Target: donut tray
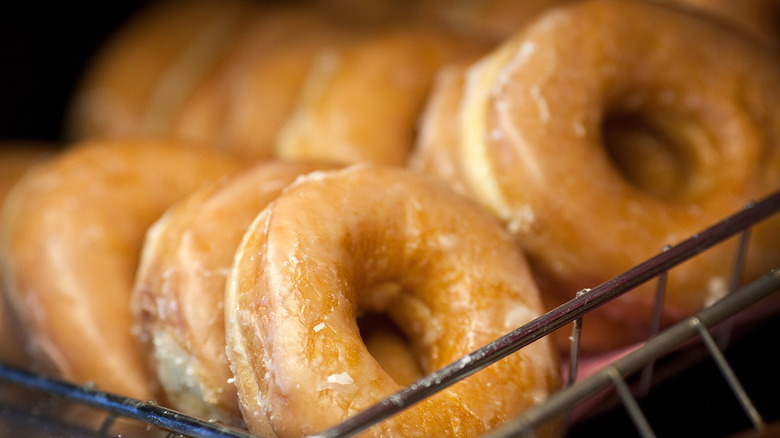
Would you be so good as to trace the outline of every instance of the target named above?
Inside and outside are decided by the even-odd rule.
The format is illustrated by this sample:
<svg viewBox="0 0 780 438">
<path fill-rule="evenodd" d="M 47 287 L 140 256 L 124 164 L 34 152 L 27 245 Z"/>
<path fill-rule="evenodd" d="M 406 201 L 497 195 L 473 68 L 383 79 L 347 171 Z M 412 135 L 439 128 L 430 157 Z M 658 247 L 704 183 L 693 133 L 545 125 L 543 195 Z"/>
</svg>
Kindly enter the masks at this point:
<svg viewBox="0 0 780 438">
<path fill-rule="evenodd" d="M 729 295 L 664 331 L 658 330 L 658 317 L 665 293 L 665 274 L 675 266 L 730 238 L 739 239 L 733 265 L 732 279 L 738 278 L 743 266 L 752 226 L 780 211 L 780 192 L 753 203 L 676 246 L 665 248 L 657 255 L 601 285 L 579 292 L 575 298 L 478 350 L 416 382 L 359 414 L 316 436 L 322 438 L 352 436 L 537 340 L 568 325 L 572 329 L 570 358 L 567 362 L 567 376 L 578 376 L 580 332 L 588 327 L 581 322 L 587 313 L 646 282 L 655 281 L 657 285 L 656 309 L 650 317 L 651 333 L 647 341 L 609 361 L 581 379 L 569 377 L 564 388 L 542 404 L 491 433 L 490 437 L 534 437 L 534 428 L 554 418 L 564 418 L 564 436 L 587 436 L 583 424 L 598 424 L 598 418 L 617 413 L 627 425 L 626 432 L 619 432 L 613 417 L 607 417 L 610 433 L 615 435 L 650 437 L 659 436 L 644 402 L 674 377 L 704 363 L 716 370 L 710 377 L 722 383 L 707 382 L 696 394 L 668 395 L 660 404 L 673 409 L 668 397 L 683 398 L 688 405 L 714 403 L 711 388 L 722 384 L 727 387 L 726 396 L 718 399 L 717 405 L 740 419 L 736 430 L 758 436 L 770 430 L 773 423 L 762 416 L 762 410 L 780 419 L 780 406 L 774 396 L 766 407 L 753 400 L 730 363 L 729 352 L 745 332 L 749 333 L 756 328 L 756 319 L 767 321 L 776 319 L 778 309 L 763 304 L 769 296 L 780 299 L 780 266 L 753 282 L 739 287 L 733 279 Z M 88 385 L 76 385 L 0 364 L 0 435 L 38 437 L 175 437 L 250 438 L 251 434 L 204 419 L 194 418 L 153 403 L 125 398 Z M 762 317 L 740 318 L 748 308 L 765 310 Z M 715 409 L 701 421 L 714 422 L 719 411 Z M 770 393 L 777 394 L 780 386 L 769 379 Z M 733 433 L 716 425 L 714 436 Z M 703 429 L 693 426 L 697 436 L 703 436 Z M 753 348 L 752 354 L 760 354 L 760 348 Z M 770 353 L 759 362 L 769 362 Z M 673 415 L 667 412 L 661 418 Z"/>
</svg>

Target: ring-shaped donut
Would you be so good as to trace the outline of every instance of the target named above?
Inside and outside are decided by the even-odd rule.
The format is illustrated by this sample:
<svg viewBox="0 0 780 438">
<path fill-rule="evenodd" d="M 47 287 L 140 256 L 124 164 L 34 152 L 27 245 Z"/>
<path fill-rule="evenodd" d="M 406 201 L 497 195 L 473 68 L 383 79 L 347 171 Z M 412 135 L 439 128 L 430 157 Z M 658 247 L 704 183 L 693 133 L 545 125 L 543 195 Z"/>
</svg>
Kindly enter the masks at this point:
<svg viewBox="0 0 780 438">
<path fill-rule="evenodd" d="M 528 252 L 546 297 L 556 304 L 573 297 L 576 291 L 597 285 L 690 236 L 780 187 L 780 110 L 780 67 L 775 52 L 710 20 L 672 8 L 642 1 L 588 0 L 549 10 L 464 73 L 457 128 L 449 153 L 441 153 L 441 146 L 420 148 L 418 154 L 434 153 L 453 160 L 448 177 L 459 177 L 467 192 L 500 216 Z M 735 245 L 725 245 L 682 265 L 669 274 L 665 309 L 670 319 L 687 315 L 727 293 Z M 654 299 L 654 287 L 648 287 L 603 310 L 622 328 L 589 344 L 608 348 L 621 337 L 646 336 L 646 317 Z M 759 226 L 751 245 L 747 277 L 764 273 L 778 263 L 776 223 Z M 431 174 L 446 166 L 425 165 L 424 157 L 413 160 Z M 433 128 L 443 120 L 434 110 L 430 117 Z"/>
<path fill-rule="evenodd" d="M 393 167 L 353 166 L 340 171 L 309 174 L 291 186 L 256 218 L 240 244 L 228 280 L 225 305 L 228 354 L 249 431 L 268 431 L 269 425 L 280 438 L 316 433 L 383 399 L 401 388 L 366 350 L 355 319 L 364 312 L 386 313 L 407 336 L 424 372 L 433 372 L 543 313 L 539 295 L 522 252 L 492 214 L 434 179 Z M 559 384 L 557 361 L 551 345 L 545 338 L 500 361 L 369 430 L 382 436 L 477 436 L 546 398 Z"/>
<path fill-rule="evenodd" d="M 207 182 L 213 181 L 239 168 L 237 163 L 213 152 L 205 153 L 176 142 L 143 140 L 96 140 L 73 145 L 25 174 L 6 198 L 0 218 L 0 268 L 13 314 L 20 322 L 35 370 L 79 383 L 92 383 L 102 390 L 144 400 L 164 401 L 157 389 L 155 379 L 147 370 L 144 353 L 131 333 L 132 317 L 129 307 L 134 277 L 145 231 L 172 204 Z"/>
<path fill-rule="evenodd" d="M 257 164 L 196 191 L 169 208 L 147 231 L 133 290 L 131 306 L 135 318 L 136 334 L 146 348 L 150 364 L 173 408 L 198 417 L 214 419 L 237 426 L 243 423 L 225 351 L 224 304 L 225 281 L 236 249 L 245 231 L 256 215 L 299 175 L 328 167 L 323 164 L 269 160 Z"/>
</svg>

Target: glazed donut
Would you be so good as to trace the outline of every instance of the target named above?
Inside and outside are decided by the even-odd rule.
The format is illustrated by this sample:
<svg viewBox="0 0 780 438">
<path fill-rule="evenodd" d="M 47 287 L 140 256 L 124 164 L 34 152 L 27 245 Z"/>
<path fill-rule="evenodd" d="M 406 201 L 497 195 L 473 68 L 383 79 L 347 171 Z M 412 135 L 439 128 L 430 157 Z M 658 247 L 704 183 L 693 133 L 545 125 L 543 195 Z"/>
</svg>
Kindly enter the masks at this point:
<svg viewBox="0 0 780 438">
<path fill-rule="evenodd" d="M 318 432 L 385 398 L 401 388 L 368 352 L 360 336 L 356 318 L 369 312 L 387 315 L 405 334 L 424 373 L 435 371 L 541 314 L 543 306 L 522 252 L 492 214 L 434 179 L 391 166 L 355 165 L 342 170 L 309 174 L 290 186 L 254 220 L 241 242 L 228 277 L 225 306 L 227 352 L 247 426 L 252 433 L 274 433 L 281 437 L 302 436 Z M 550 343 L 541 340 L 369 430 L 374 435 L 474 436 L 482 433 L 544 399 L 559 386 L 557 359 Z"/>
<path fill-rule="evenodd" d="M 358 39 L 353 43 L 321 52 L 310 70 L 304 90 L 294 111 L 279 132 L 276 148 L 276 155 L 285 159 L 319 159 L 349 164 L 367 161 L 379 164 L 404 166 L 413 146 L 417 118 L 427 96 L 436 71 L 445 64 L 484 53 L 483 46 L 426 26 L 411 25 L 393 27 Z"/>
<path fill-rule="evenodd" d="M 318 11 L 304 3 L 282 4 L 266 9 L 254 19 L 245 32 L 233 45 L 213 74 L 190 92 L 175 115 L 171 117 L 170 135 L 198 142 L 206 147 L 215 147 L 248 159 L 268 159 L 274 156 L 274 142 L 278 131 L 292 112 L 304 85 L 305 79 L 319 51 L 356 38 L 353 32 L 338 26 L 319 15 Z"/>
<path fill-rule="evenodd" d="M 119 34 L 108 42 L 90 67 L 75 98 L 69 125 L 74 136 L 118 136 L 127 134 L 182 139 L 205 148 L 218 148 L 248 159 L 268 159 L 274 155 L 273 141 L 276 132 L 292 110 L 315 54 L 321 49 L 353 37 L 353 30 L 330 19 L 321 6 L 303 2 L 283 3 L 243 2 L 239 0 L 229 3 L 202 0 L 194 3 L 171 1 L 145 9 L 141 15 L 126 25 Z M 153 40 L 166 31 L 180 36 L 171 43 L 158 47 Z M 153 57 L 150 69 L 140 56 Z"/>
<path fill-rule="evenodd" d="M 161 400 L 148 373 L 141 349 L 131 334 L 130 294 L 144 233 L 169 205 L 206 182 L 215 180 L 239 167 L 234 162 L 217 155 L 198 152 L 184 145 L 164 142 L 117 140 L 74 144 L 59 155 L 25 174 L 6 199 L 0 220 L 0 265 L 12 310 L 22 325 L 35 367 L 40 371 L 80 383 L 92 382 L 103 390 L 143 400 Z"/>
<path fill-rule="evenodd" d="M 48 159 L 56 153 L 57 149 L 54 145 L 48 143 L 23 141 L 8 141 L 0 145 L 0 208 L 7 195 L 20 178 L 30 169 L 36 165 Z M 0 362 L 4 364 L 22 367 L 27 365 L 29 361 L 14 317 L 5 298 L 2 275 L 0 272 Z"/>
<path fill-rule="evenodd" d="M 172 118 L 187 97 L 219 64 L 224 53 L 242 33 L 247 22 L 258 14 L 259 3 L 251 0 L 168 0 L 150 3 L 128 19 L 98 50 L 90 61 L 76 89 L 65 118 L 64 129 L 68 138 L 73 141 L 90 137 L 153 136 L 168 135 Z"/>
<path fill-rule="evenodd" d="M 225 336 L 223 307 L 226 276 L 240 239 L 256 215 L 285 187 L 304 173 L 327 167 L 323 164 L 264 161 L 246 170 L 195 192 L 169 209 L 147 232 L 133 291 L 131 306 L 137 326 L 135 332 L 149 352 L 153 372 L 157 375 L 172 407 L 195 416 L 217 419 L 227 424 L 241 425 L 241 418 L 235 390 L 225 354 Z"/>
<path fill-rule="evenodd" d="M 470 194 L 502 218 L 528 254 L 544 294 L 554 306 L 574 297 L 575 291 L 600 284 L 686 238 L 780 187 L 780 110 L 780 68 L 775 53 L 711 21 L 646 1 L 589 0 L 550 10 L 466 71 L 457 112 L 458 131 L 450 145 L 419 147 L 419 155 L 451 147 L 450 153 L 440 153 Z M 674 269 L 669 276 L 665 310 L 670 321 L 691 313 L 726 293 L 736 242 L 732 241 Z M 609 349 L 647 336 L 646 322 L 654 297 L 654 286 L 629 294 L 593 314 L 605 313 L 611 335 L 583 339 L 583 349 Z M 747 277 L 768 271 L 779 262 L 777 223 L 757 227 L 749 255 Z M 431 166 L 425 157 L 415 157 L 416 169 L 436 174 L 443 165 Z M 425 122 L 435 125 L 441 121 L 435 113 Z"/>
</svg>

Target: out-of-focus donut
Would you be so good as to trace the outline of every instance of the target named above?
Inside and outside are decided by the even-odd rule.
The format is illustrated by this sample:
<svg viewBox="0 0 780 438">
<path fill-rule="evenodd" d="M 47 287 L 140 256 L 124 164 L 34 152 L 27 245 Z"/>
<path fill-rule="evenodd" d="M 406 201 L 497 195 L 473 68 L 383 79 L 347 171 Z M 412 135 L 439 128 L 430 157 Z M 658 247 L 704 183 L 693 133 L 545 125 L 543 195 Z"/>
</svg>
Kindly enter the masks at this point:
<svg viewBox="0 0 780 438">
<path fill-rule="evenodd" d="M 443 65 L 484 53 L 484 46 L 426 26 L 410 25 L 393 27 L 357 39 L 353 43 L 321 52 L 310 72 L 298 105 L 279 133 L 276 151 L 278 156 L 287 159 L 320 159 L 348 164 L 368 161 L 377 164 L 404 166 L 413 146 L 417 119 L 429 92 L 435 74 Z"/>
<path fill-rule="evenodd" d="M 211 74 L 235 39 L 242 34 L 245 24 L 257 15 L 261 3 L 250 0 L 167 0 L 160 2 L 151 2 L 128 19 L 98 50 L 88 65 L 75 91 L 65 122 L 65 131 L 69 139 L 76 140 L 92 137 L 119 137 L 127 135 L 158 136 L 169 132 L 171 119 L 194 88 Z"/>
<path fill-rule="evenodd" d="M 47 143 L 24 141 L 15 141 L 0 144 L 0 208 L 5 198 L 15 184 L 29 169 L 53 156 L 58 150 L 56 146 Z M 28 365 L 29 359 L 25 351 L 19 328 L 5 298 L 2 275 L 0 272 L 0 363 L 22 367 Z"/>
<path fill-rule="evenodd" d="M 126 135 L 182 139 L 205 148 L 218 148 L 248 159 L 266 159 L 274 156 L 274 141 L 277 131 L 292 110 L 316 53 L 353 36 L 358 30 L 336 22 L 323 6 L 306 2 L 275 3 L 234 0 L 225 3 L 211 0 L 192 2 L 171 0 L 145 9 L 108 41 L 90 65 L 75 96 L 67 125 L 69 133 L 77 139 L 90 136 L 115 137 Z M 158 45 L 156 39 L 162 39 L 167 44 Z"/>
<path fill-rule="evenodd" d="M 42 371 L 80 383 L 92 382 L 103 390 L 135 398 L 160 400 L 149 375 L 141 349 L 131 334 L 130 294 L 145 231 L 168 206 L 206 182 L 213 181 L 238 168 L 237 164 L 213 153 L 206 154 L 181 145 L 162 142 L 119 140 L 81 143 L 69 147 L 67 151 L 26 173 L 7 196 L 0 219 L 0 266 L 13 312 L 22 325 L 34 365 Z"/>
<path fill-rule="evenodd" d="M 466 72 L 458 115 L 458 131 L 448 156 L 462 178 L 461 186 L 502 218 L 528 252 L 545 294 L 554 305 L 574 297 L 575 291 L 600 284 L 738 210 L 780 187 L 780 110 L 780 66 L 775 52 L 710 20 L 646 1 L 593 0 L 577 2 L 545 13 Z M 726 293 L 736 241 L 703 254 L 669 273 L 665 312 L 670 321 L 695 311 Z M 592 314 L 607 316 L 610 335 L 583 339 L 583 348 L 608 349 L 643 337 L 654 298 L 653 287 L 646 287 Z M 777 223 L 769 223 L 754 230 L 746 277 L 762 274 L 779 263 Z M 441 166 L 426 166 L 434 174 Z"/>
<path fill-rule="evenodd" d="M 148 351 L 152 368 L 173 407 L 194 416 L 217 419 L 225 423 L 237 425 L 242 423 L 235 389 L 225 353 L 224 302 L 225 282 L 236 248 L 248 226 L 260 211 L 301 174 L 329 167 L 323 164 L 266 161 L 195 192 L 169 209 L 147 232 L 133 293 L 132 306 L 138 328 L 136 332 Z"/>
<path fill-rule="evenodd" d="M 274 144 L 277 132 L 293 111 L 315 58 L 321 50 L 336 46 L 355 37 L 354 32 L 333 24 L 307 3 L 291 2 L 268 7 L 247 25 L 245 33 L 234 43 L 215 72 L 198 86 L 193 88 L 171 121 L 170 135 L 198 142 L 208 148 L 215 147 L 248 159 L 266 159 L 274 157 Z"/>
<path fill-rule="evenodd" d="M 368 311 L 387 315 L 405 334 L 423 371 L 429 373 L 454 361 L 541 314 L 542 304 L 522 251 L 493 215 L 437 180 L 394 167 L 359 165 L 336 171 L 312 173 L 294 183 L 256 218 L 240 244 L 228 280 L 225 307 L 227 350 L 246 424 L 253 433 L 276 433 L 279 437 L 302 436 L 324 430 L 402 388 L 369 353 L 360 335 L 357 318 Z M 376 435 L 476 436 L 545 399 L 559 384 L 557 361 L 552 345 L 545 339 L 519 351 L 369 430 Z"/>
</svg>

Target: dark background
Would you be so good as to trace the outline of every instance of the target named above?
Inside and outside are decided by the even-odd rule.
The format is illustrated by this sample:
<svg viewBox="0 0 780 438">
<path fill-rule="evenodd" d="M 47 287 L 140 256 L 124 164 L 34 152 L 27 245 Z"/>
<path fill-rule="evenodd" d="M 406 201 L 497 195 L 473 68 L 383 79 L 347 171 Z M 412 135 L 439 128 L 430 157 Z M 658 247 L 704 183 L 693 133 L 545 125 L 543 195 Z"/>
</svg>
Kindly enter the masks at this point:
<svg viewBox="0 0 780 438">
<path fill-rule="evenodd" d="M 139 0 L 114 0 L 101 2 L 47 2 L 37 1 L 17 2 L 0 7 L 0 140 L 21 139 L 60 140 L 62 118 L 72 91 L 84 67 L 100 43 L 130 14 L 145 2 Z"/>
</svg>

